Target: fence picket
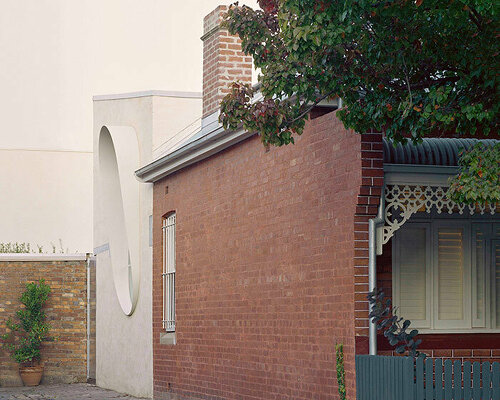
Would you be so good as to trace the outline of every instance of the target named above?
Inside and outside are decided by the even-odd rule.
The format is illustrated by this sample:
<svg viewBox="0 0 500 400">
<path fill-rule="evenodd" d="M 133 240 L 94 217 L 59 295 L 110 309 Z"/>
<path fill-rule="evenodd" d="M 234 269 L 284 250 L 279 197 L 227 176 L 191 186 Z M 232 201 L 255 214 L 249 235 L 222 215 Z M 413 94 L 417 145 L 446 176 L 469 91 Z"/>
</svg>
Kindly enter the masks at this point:
<svg viewBox="0 0 500 400">
<path fill-rule="evenodd" d="M 368 386 L 369 388 L 373 387 L 372 374 L 371 375 L 372 367 L 372 357 L 369 357 L 368 360 L 366 368 L 366 378 L 368 382 Z M 367 390 L 367 397 L 368 395 L 368 391 L 370 390 Z M 368 399 L 368 397 L 365 398 Z M 375 393 L 375 390 L 374 391 Z"/>
<path fill-rule="evenodd" d="M 493 391 L 492 396 L 492 400 L 500 400 L 500 363 L 496 362 L 495 361 L 492 365 L 492 385 Z"/>
<path fill-rule="evenodd" d="M 356 382 L 356 395 L 357 399 L 362 399 L 362 394 L 360 394 L 360 391 L 362 391 L 364 385 L 359 385 L 358 382 L 362 381 L 361 372 L 360 372 L 362 364 L 363 363 L 359 362 L 358 358 L 356 358 L 355 366 Z"/>
<path fill-rule="evenodd" d="M 370 366 L 368 361 L 365 366 L 365 378 L 368 382 L 368 384 L 365 390 L 365 399 L 368 400 L 369 398 L 370 385 L 370 381 L 369 376 L 370 378 L 369 370 L 370 372 Z"/>
<path fill-rule="evenodd" d="M 483 362 L 482 365 L 482 384 L 483 390 L 482 399 L 486 400 L 490 400 L 491 398 L 491 389 L 490 387 L 491 383 L 490 364 L 487 362 Z"/>
<path fill-rule="evenodd" d="M 445 393 L 445 400 L 452 400 L 452 361 L 450 360 L 445 360 L 444 363 L 444 369 L 445 375 L 444 379 L 445 385 L 444 389 Z"/>
<path fill-rule="evenodd" d="M 434 395 L 433 384 L 433 361 L 430 357 L 425 360 L 425 399 L 427 400 L 431 400 L 435 399 Z"/>
<path fill-rule="evenodd" d="M 456 400 L 462 400 L 462 376 L 461 363 L 459 360 L 455 360 L 453 364 L 453 382 L 454 380 L 453 387 L 454 396 L 453 399 Z"/>
<path fill-rule="evenodd" d="M 388 362 L 386 363 L 385 364 L 384 373 L 385 377 L 384 382 L 384 394 L 385 398 L 389 399 L 390 393 L 390 379 L 391 375 L 389 374 L 390 368 L 390 366 Z"/>
<path fill-rule="evenodd" d="M 436 385 L 435 394 L 435 399 L 438 400 L 442 400 L 444 399 L 443 386 L 443 369 L 442 360 L 438 358 L 435 362 L 435 382 L 436 380 L 435 387 Z"/>
<path fill-rule="evenodd" d="M 473 365 L 473 399 L 475 400 L 479 400 L 481 395 L 481 390 L 480 386 L 481 382 L 480 373 L 480 366 L 479 362 L 474 362 Z"/>
<path fill-rule="evenodd" d="M 471 372 L 471 364 L 469 361 L 465 361 L 463 365 L 463 374 L 464 396 L 464 400 L 471 400 L 472 389 Z"/>
<path fill-rule="evenodd" d="M 413 400 L 415 399 L 414 371 L 414 359 L 406 356 L 403 360 L 404 371 L 403 376 L 403 389 L 404 399 Z"/>
<path fill-rule="evenodd" d="M 419 400 L 425 400 L 424 395 L 424 377 L 423 360 L 420 356 L 416 361 L 416 399 Z"/>
<path fill-rule="evenodd" d="M 402 385 L 403 375 L 403 371 L 402 358 L 399 358 L 398 361 L 398 392 L 397 394 L 398 398 L 403 398 L 403 389 Z"/>
<path fill-rule="evenodd" d="M 399 365 L 400 358 L 393 358 L 393 363 L 394 373 L 393 378 L 394 376 L 393 386 L 393 390 L 392 394 L 394 398 L 398 398 L 399 394 L 400 395 L 399 391 L 398 378 L 398 371 L 400 370 Z"/>
</svg>

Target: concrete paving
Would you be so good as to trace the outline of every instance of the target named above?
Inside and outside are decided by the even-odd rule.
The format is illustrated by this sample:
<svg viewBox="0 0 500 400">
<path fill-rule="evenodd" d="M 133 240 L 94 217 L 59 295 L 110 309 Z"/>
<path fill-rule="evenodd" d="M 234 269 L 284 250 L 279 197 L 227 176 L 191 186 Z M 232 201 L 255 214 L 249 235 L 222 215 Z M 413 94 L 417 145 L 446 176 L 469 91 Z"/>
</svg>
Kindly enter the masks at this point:
<svg viewBox="0 0 500 400">
<path fill-rule="evenodd" d="M 80 399 L 89 400 L 140 400 L 138 398 L 97 387 L 95 385 L 80 383 L 82 384 L 69 384 L 47 385 L 42 385 L 35 387 L 0 387 L 0 400 L 76 400 Z"/>
</svg>

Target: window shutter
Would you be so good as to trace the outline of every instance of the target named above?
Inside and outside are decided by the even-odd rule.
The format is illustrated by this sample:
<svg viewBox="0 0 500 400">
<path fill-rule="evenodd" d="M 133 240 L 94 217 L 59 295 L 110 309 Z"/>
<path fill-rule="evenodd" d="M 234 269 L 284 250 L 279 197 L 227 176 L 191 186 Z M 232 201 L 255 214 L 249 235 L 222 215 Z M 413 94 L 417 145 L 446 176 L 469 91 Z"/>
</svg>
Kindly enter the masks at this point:
<svg viewBox="0 0 500 400">
<path fill-rule="evenodd" d="M 465 262 L 464 229 L 461 227 L 438 227 L 436 231 L 437 237 L 435 242 L 437 245 L 437 255 L 435 256 L 437 279 L 437 310 L 436 328 L 458 328 L 470 326 L 470 309 L 468 310 L 464 303 L 470 301 L 470 296 L 464 296 L 464 287 L 466 282 L 464 280 L 466 268 Z"/>
<path fill-rule="evenodd" d="M 397 294 L 398 299 L 397 301 L 398 313 L 403 317 L 412 321 L 412 327 L 423 328 L 430 327 L 429 311 L 427 298 L 428 296 L 427 271 L 429 262 L 427 246 L 428 236 L 428 228 L 421 225 L 419 226 L 406 226 L 399 231 L 397 237 L 398 242 L 397 246 L 399 271 L 398 275 Z"/>
<path fill-rule="evenodd" d="M 486 308 L 486 292 L 485 269 L 486 252 L 485 245 L 485 233 L 483 231 L 481 226 L 475 226 L 472 247 L 473 245 L 472 264 L 472 301 L 473 323 L 473 327 L 478 327 L 482 328 L 486 327 L 486 322 L 485 315 L 487 311 Z"/>
</svg>

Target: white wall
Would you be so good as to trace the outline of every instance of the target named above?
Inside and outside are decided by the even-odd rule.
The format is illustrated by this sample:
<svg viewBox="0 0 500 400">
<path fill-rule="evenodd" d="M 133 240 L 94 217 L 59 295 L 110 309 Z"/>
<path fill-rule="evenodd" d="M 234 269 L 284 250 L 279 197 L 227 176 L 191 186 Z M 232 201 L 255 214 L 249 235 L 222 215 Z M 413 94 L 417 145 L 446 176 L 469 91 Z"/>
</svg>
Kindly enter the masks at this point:
<svg viewBox="0 0 500 400">
<path fill-rule="evenodd" d="M 58 151 L 37 151 L 0 149 L 0 205 L 0 242 L 21 241 L 43 246 L 43 252 L 53 252 L 52 244 L 56 246 L 56 253 L 60 252 L 61 240 L 64 252 L 74 253 L 79 252 L 90 252 L 92 247 L 89 241 L 92 230 L 92 219 L 90 213 L 92 186 L 92 156 L 90 152 L 74 151 L 70 152 Z"/>
<path fill-rule="evenodd" d="M 102 176 L 99 140 L 102 128 L 106 126 L 112 137 L 118 161 L 132 159 L 135 151 L 139 153 L 139 164 L 144 165 L 152 161 L 154 143 L 160 143 L 176 132 L 179 126 L 185 126 L 195 117 L 201 113 L 201 98 L 190 98 L 147 96 L 107 100 L 98 100 L 94 103 L 94 248 L 98 249 L 96 257 L 97 284 L 96 337 L 96 379 L 99 386 L 142 397 L 152 397 L 152 248 L 150 242 L 149 217 L 152 213 L 152 184 L 141 184 L 131 173 L 132 180 L 126 183 L 131 190 L 124 186 L 124 177 L 120 175 L 121 195 L 116 196 L 107 189 L 113 185 L 108 182 L 101 187 Z M 116 264 L 117 258 L 125 245 L 129 247 L 132 264 L 132 276 L 138 276 L 132 287 L 138 288 L 135 310 L 127 316 L 119 302 L 116 289 L 117 284 L 122 301 L 127 292 L 127 285 L 123 285 L 123 279 L 117 279 L 117 269 L 122 269 L 126 275 L 127 261 Z M 139 190 L 139 223 L 125 228 L 115 221 L 110 224 L 109 216 L 119 209 L 121 201 L 126 206 L 135 197 L 135 190 Z M 118 145 L 131 131 L 137 137 L 120 150 Z M 128 209 L 125 215 L 125 221 L 134 214 L 134 210 Z M 121 240 L 118 244 L 113 238 Z"/>
<path fill-rule="evenodd" d="M 151 397 L 152 390 L 151 299 L 151 251 L 149 247 L 147 225 L 140 228 L 140 237 L 130 237 L 144 254 L 140 259 L 140 265 L 133 265 L 139 268 L 139 294 L 133 314 L 129 316 L 124 313 L 119 303 L 115 287 L 113 269 L 124 266 L 111 264 L 110 250 L 99 252 L 96 256 L 96 276 L 97 280 L 96 301 L 96 381 L 99 386 L 142 397 Z M 95 102 L 94 109 L 94 248 L 108 246 L 114 227 L 106 224 L 106 201 L 110 201 L 103 196 L 100 184 L 99 155 L 99 136 L 103 126 L 107 126 L 113 134 L 112 126 L 133 128 L 137 136 L 137 142 L 143 150 L 140 159 L 149 159 L 151 152 L 152 114 L 152 97 L 142 98 Z M 152 208 L 150 199 L 152 188 L 148 185 L 139 185 L 140 195 L 143 199 L 140 205 L 141 220 L 147 220 Z M 138 152 L 137 148 L 131 148 L 130 152 Z"/>
<path fill-rule="evenodd" d="M 92 156 L 92 95 L 154 89 L 190 91 L 201 91 L 202 63 L 202 18 L 222 1 L 211 0 L 186 0 L 181 2 L 169 0 L 2 0 L 0 16 L 0 112 L 2 124 L 0 130 L 0 190 L 2 196 L 0 242 L 27 241 L 48 246 L 60 239 L 70 251 L 92 251 L 92 231 L 89 226 L 92 219 L 92 195 L 90 187 Z M 18 187 L 21 183 L 30 186 L 30 190 Z M 245 3 L 255 6 L 254 0 Z"/>
</svg>

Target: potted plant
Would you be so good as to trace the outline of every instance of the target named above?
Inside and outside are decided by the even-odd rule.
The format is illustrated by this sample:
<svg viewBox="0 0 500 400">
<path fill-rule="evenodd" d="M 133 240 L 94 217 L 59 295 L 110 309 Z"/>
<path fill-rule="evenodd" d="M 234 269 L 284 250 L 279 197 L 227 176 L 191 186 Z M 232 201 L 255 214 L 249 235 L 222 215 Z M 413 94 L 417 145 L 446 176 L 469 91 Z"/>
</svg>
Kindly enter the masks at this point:
<svg viewBox="0 0 500 400">
<path fill-rule="evenodd" d="M 26 289 L 20 297 L 20 302 L 24 306 L 15 313 L 20 323 L 13 323 L 12 320 L 7 321 L 7 326 L 11 331 L 1 336 L 4 341 L 3 346 L 10 352 L 12 357 L 19 365 L 19 370 L 22 381 L 27 386 L 35 386 L 39 384 L 43 374 L 43 366 L 41 363 L 40 347 L 42 342 L 49 339 L 48 334 L 51 326 L 46 322 L 46 317 L 43 308 L 48 298 L 51 289 L 42 279 L 37 283 L 32 282 L 26 284 Z"/>
</svg>

